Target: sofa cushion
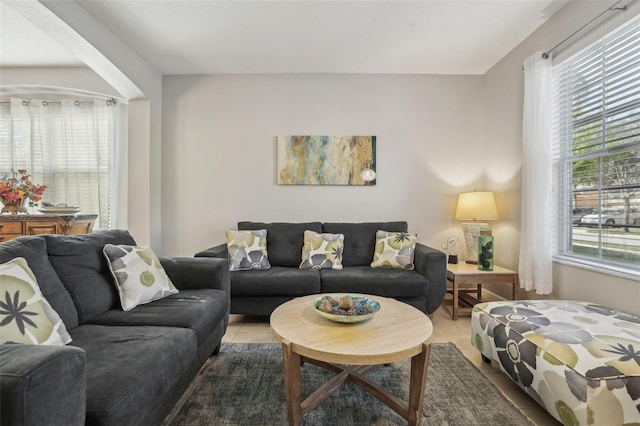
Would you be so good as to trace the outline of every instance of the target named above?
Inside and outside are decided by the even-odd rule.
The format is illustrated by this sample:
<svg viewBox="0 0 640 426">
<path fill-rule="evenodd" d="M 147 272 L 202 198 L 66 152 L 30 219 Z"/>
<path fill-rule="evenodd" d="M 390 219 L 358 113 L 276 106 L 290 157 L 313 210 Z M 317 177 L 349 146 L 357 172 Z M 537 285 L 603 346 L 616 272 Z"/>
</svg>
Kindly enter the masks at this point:
<svg viewBox="0 0 640 426">
<path fill-rule="evenodd" d="M 429 288 L 429 283 L 427 279 L 416 271 L 403 269 L 387 268 L 374 269 L 368 266 L 353 266 L 338 270 L 321 269 L 320 273 L 321 279 L 322 293 L 356 293 L 371 294 L 395 298 L 404 297 L 427 296 Z"/>
<path fill-rule="evenodd" d="M 323 223 L 321 232 L 339 234 L 344 234 L 345 238 L 343 259 L 342 266 L 361 266 L 370 265 L 372 261 L 375 247 L 376 233 L 379 229 L 391 232 L 407 232 L 407 222 L 403 221 L 395 222 L 379 222 L 357 223 Z"/>
<path fill-rule="evenodd" d="M 331 234 L 325 233 L 321 234 L 308 230 L 304 230 L 304 243 L 302 253 L 302 260 L 300 265 L 300 269 L 342 269 L 342 256 L 344 248 L 344 235 L 340 234 Z"/>
<path fill-rule="evenodd" d="M 91 234 L 70 236 L 58 235 L 43 235 L 46 241 L 50 261 L 58 275 L 71 294 L 79 316 L 80 323 L 84 323 L 89 318 L 113 308 L 119 305 L 118 297 L 108 265 L 103 253 L 103 247 L 107 244 L 117 244 L 136 245 L 135 240 L 127 231 L 119 230 L 112 230 L 108 231 L 98 231 Z"/>
<path fill-rule="evenodd" d="M 166 273 L 155 253 L 148 247 L 106 244 L 103 249 L 109 268 L 112 273 L 123 311 L 128 311 L 139 305 L 163 298 L 178 292 Z"/>
<path fill-rule="evenodd" d="M 73 341 L 71 345 L 84 349 L 87 354 L 87 409 L 86 424 L 98 425 L 133 425 L 142 424 L 144 418 L 148 418 L 150 412 L 159 410 L 154 404 L 162 399 L 164 393 L 175 386 L 183 374 L 188 372 L 196 356 L 197 343 L 195 333 L 190 329 L 174 327 L 120 326 L 108 326 L 85 324 L 70 331 Z"/>
<path fill-rule="evenodd" d="M 238 230 L 250 230 L 267 229 L 267 250 L 270 264 L 273 266 L 279 266 L 298 267 L 301 261 L 304 231 L 309 230 L 322 234 L 322 224 L 319 222 L 297 223 L 284 223 L 276 222 L 272 223 L 252 222 L 243 221 L 238 223 Z"/>
<path fill-rule="evenodd" d="M 16 257 L 21 257 L 26 260 L 34 274 L 43 295 L 61 318 L 67 329 L 75 328 L 78 324 L 78 312 L 70 294 L 50 263 L 47 254 L 47 246 L 46 242 L 42 237 L 32 236 L 23 236 L 0 244 L 0 263 L 4 263 Z"/>
<path fill-rule="evenodd" d="M 64 345 L 72 340 L 59 316 L 43 296 L 33 273 L 24 258 L 18 257 L 0 265 L 0 344 L 9 342 L 29 344 Z"/>
<path fill-rule="evenodd" d="M 414 255 L 417 238 L 417 234 L 405 232 L 389 232 L 382 230 L 376 231 L 376 240 L 373 261 L 370 266 L 375 268 L 386 267 L 395 268 L 414 269 Z"/>
<path fill-rule="evenodd" d="M 103 325 L 123 325 L 138 326 L 151 325 L 188 328 L 194 330 L 198 339 L 198 345 L 202 344 L 214 331 L 218 325 L 223 320 L 229 305 L 228 295 L 221 290 L 209 289 L 198 289 L 196 290 L 183 290 L 178 293 L 147 304 L 140 305 L 130 311 L 126 312 L 116 309 L 109 310 L 90 319 L 87 323 Z"/>
<path fill-rule="evenodd" d="M 229 271 L 249 269 L 267 269 L 271 266 L 268 259 L 267 244 L 267 232 L 265 228 L 258 230 L 245 230 L 241 231 L 227 230 L 226 232 L 227 250 L 229 262 Z"/>
<path fill-rule="evenodd" d="M 302 270 L 297 268 L 285 267 L 275 267 L 265 270 L 257 270 L 237 271 L 231 274 L 231 296 L 300 296 L 318 293 L 320 292 L 320 276 L 317 270 Z"/>
</svg>

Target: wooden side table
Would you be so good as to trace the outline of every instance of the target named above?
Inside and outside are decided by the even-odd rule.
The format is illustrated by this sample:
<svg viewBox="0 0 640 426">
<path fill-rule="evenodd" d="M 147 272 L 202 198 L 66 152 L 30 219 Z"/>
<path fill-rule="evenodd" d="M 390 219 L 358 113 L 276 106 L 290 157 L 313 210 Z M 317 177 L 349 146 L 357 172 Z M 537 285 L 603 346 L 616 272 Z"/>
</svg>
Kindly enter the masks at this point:
<svg viewBox="0 0 640 426">
<path fill-rule="evenodd" d="M 453 294 L 453 306 L 450 312 L 453 320 L 457 320 L 459 313 L 470 313 L 473 306 L 481 301 L 482 289 L 482 284 L 494 284 L 499 283 L 512 285 L 512 300 L 516 300 L 518 296 L 519 281 L 517 272 L 494 265 L 494 271 L 484 271 L 478 270 L 477 264 L 469 264 L 461 262 L 457 264 L 447 264 L 447 280 L 451 285 L 447 292 Z M 460 285 L 469 285 L 469 283 L 476 286 L 472 288 L 460 288 Z M 471 295 L 475 293 L 475 297 Z"/>
<path fill-rule="evenodd" d="M 12 239 L 25 235 L 57 234 L 72 235 L 83 234 L 92 232 L 97 216 L 96 214 L 2 214 L 0 217 L 0 242 L 8 241 Z"/>
</svg>

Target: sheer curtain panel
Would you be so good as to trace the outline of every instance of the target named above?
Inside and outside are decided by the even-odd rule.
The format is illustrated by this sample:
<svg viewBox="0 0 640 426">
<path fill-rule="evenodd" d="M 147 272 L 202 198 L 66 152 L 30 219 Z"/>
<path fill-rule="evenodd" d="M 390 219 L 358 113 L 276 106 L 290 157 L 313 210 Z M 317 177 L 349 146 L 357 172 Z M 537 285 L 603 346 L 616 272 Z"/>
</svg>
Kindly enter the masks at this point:
<svg viewBox="0 0 640 426">
<path fill-rule="evenodd" d="M 542 59 L 542 52 L 537 52 L 524 61 L 523 150 L 522 183 L 521 224 L 519 266 L 520 286 L 526 290 L 535 290 L 537 294 L 549 294 L 552 290 L 552 222 L 551 218 L 552 204 L 551 123 L 552 98 L 551 94 L 552 74 L 551 60 Z"/>
<path fill-rule="evenodd" d="M 7 175 L 20 168 L 28 169 L 33 181 L 47 186 L 42 201 L 80 207 L 83 213 L 98 214 L 96 229 L 109 229 L 115 222 L 116 203 L 114 154 L 116 142 L 116 108 L 113 101 L 104 99 L 47 101 L 42 99 L 12 99 L 10 105 L 4 103 L 0 109 L 0 175 Z"/>
</svg>

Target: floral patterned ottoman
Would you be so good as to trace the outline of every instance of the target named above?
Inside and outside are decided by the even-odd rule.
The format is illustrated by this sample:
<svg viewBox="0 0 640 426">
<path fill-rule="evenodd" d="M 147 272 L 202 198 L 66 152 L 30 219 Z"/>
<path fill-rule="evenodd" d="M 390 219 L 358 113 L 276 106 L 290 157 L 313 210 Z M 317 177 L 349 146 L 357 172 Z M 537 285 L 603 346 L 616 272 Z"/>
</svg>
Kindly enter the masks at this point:
<svg viewBox="0 0 640 426">
<path fill-rule="evenodd" d="M 482 354 L 485 361 L 493 360 L 524 390 L 558 420 L 567 425 L 640 425 L 640 317 L 628 314 L 598 305 L 571 301 L 538 301 L 520 300 L 475 304 L 472 315 L 472 343 Z"/>
</svg>

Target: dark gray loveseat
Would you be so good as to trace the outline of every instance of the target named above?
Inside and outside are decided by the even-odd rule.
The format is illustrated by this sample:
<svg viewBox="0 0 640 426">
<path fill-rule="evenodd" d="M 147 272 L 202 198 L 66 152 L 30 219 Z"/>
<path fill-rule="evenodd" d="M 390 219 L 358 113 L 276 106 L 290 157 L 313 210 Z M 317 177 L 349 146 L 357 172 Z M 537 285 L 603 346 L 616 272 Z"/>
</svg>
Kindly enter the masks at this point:
<svg viewBox="0 0 640 426">
<path fill-rule="evenodd" d="M 179 293 L 139 306 L 128 312 L 122 310 L 102 249 L 106 243 L 136 245 L 134 240 L 127 231 L 106 231 L 80 236 L 49 235 L 18 238 L 0 245 L 0 264 L 18 256 L 25 258 L 33 271 L 44 296 L 61 317 L 73 341 L 66 346 L 50 346 L 15 344 L 0 344 L 0 422 L 3 426 L 16 425 L 159 425 L 175 404 L 208 357 L 217 351 L 227 326 L 230 306 L 228 261 L 221 259 L 166 258 L 159 259 Z"/>
<path fill-rule="evenodd" d="M 433 313 L 443 302 L 446 291 L 446 257 L 443 252 L 418 243 L 415 251 L 414 270 L 384 268 L 374 268 L 370 266 L 373 257 L 376 231 L 408 232 L 408 222 L 329 223 L 314 222 L 304 223 L 269 223 L 244 221 L 238 223 L 238 230 L 267 229 L 267 252 L 271 268 L 231 271 L 231 313 L 267 316 L 280 304 L 297 297 L 322 293 L 362 293 L 394 298 L 415 306 L 427 314 Z M 303 244 L 303 236 L 305 229 L 321 233 L 344 234 L 343 270 L 328 269 L 299 269 Z M 196 257 L 228 258 L 226 243 L 195 253 Z"/>
</svg>

